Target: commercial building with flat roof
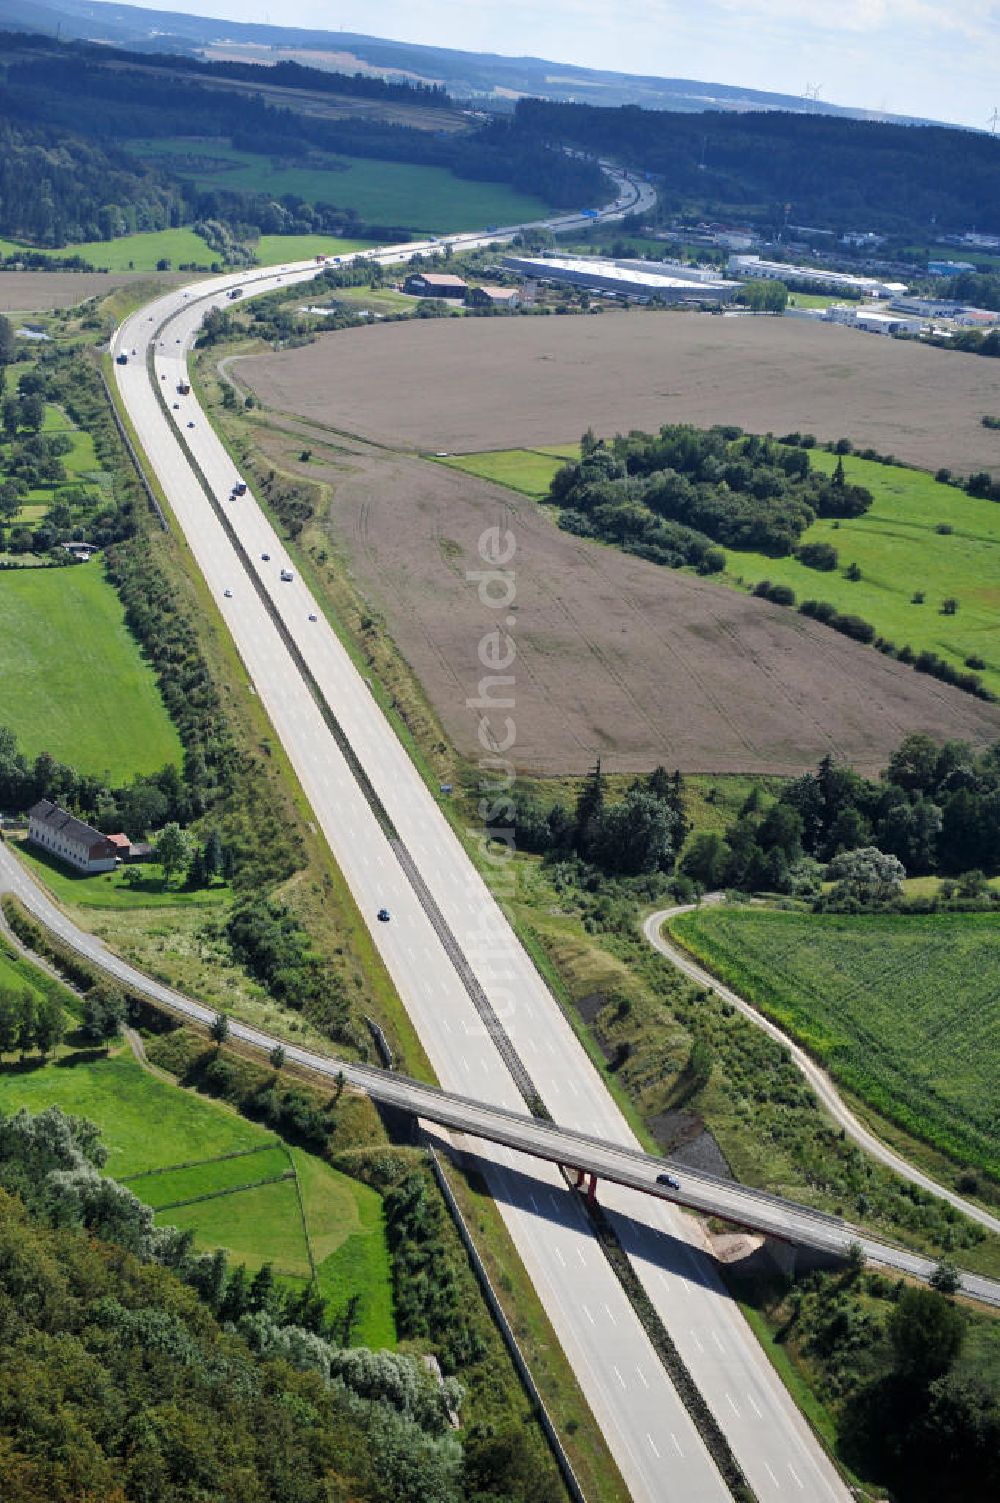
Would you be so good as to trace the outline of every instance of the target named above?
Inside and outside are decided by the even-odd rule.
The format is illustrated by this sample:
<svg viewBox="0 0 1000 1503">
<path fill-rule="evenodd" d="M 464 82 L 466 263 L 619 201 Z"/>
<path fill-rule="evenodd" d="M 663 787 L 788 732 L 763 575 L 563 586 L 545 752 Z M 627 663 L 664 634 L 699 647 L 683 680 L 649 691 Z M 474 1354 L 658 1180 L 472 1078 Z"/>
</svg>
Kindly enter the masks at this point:
<svg viewBox="0 0 1000 1503">
<path fill-rule="evenodd" d="M 659 300 L 676 303 L 728 302 L 740 288 L 738 283 L 711 275 L 703 280 L 677 274 L 677 269 L 664 263 L 619 262 L 597 258 L 504 256 L 504 267 L 535 280 L 569 284 L 635 301 Z"/>
<path fill-rule="evenodd" d="M 731 274 L 747 279 L 778 280 L 789 286 L 800 285 L 804 283 L 817 284 L 835 291 L 851 292 L 870 297 L 892 297 L 906 292 L 906 284 L 808 266 L 765 260 L 758 256 L 741 254 L 729 256 L 727 268 Z"/>
</svg>

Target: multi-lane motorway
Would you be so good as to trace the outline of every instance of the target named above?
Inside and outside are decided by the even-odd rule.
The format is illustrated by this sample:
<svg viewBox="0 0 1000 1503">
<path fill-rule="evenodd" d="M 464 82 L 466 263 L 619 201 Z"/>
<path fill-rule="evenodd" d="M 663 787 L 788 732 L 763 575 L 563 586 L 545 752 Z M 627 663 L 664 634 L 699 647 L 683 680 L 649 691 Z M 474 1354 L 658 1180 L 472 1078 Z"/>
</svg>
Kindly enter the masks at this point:
<svg viewBox="0 0 1000 1503">
<path fill-rule="evenodd" d="M 226 277 L 163 297 L 125 321 L 113 345 L 128 361 L 115 369 L 119 390 L 147 458 L 228 625 L 257 693 L 270 717 L 444 1087 L 517 1112 L 523 1099 L 454 962 L 455 948 L 496 1015 L 554 1120 L 632 1149 L 636 1141 L 561 1012 L 304 584 L 252 496 L 229 500 L 237 472 L 192 395 L 177 396 L 190 345 L 208 307 L 224 305 L 227 289 L 240 284 L 247 296 L 316 275 L 312 263 Z M 498 1145 L 479 1149 L 497 1203 L 634 1498 L 654 1500 L 724 1499 L 728 1493 L 579 1207 L 554 1168 Z M 723 1289 L 696 1225 L 672 1207 L 623 1186 L 609 1186 L 602 1198 L 638 1274 L 760 1500 L 848 1498 L 847 1491 Z M 426 888 L 415 887 L 298 668 L 306 666 Z M 418 249 L 411 245 L 379 252 L 380 259 L 403 259 Z M 198 474 L 229 517 L 224 528 Z M 617 212 L 633 207 L 622 183 Z M 375 920 L 383 905 L 393 914 L 388 925 Z M 510 229 L 463 240 L 501 239 Z"/>
</svg>

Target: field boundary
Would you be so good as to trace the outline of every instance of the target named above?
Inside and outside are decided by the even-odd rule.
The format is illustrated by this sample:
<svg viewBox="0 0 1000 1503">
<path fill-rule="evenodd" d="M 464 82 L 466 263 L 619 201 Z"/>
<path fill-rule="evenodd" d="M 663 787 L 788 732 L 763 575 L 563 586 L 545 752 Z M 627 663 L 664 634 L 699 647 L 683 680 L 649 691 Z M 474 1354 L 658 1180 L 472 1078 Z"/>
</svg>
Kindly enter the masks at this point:
<svg viewBox="0 0 1000 1503">
<path fill-rule="evenodd" d="M 250 1148 L 235 1150 L 206 1159 L 176 1163 L 148 1170 L 144 1170 L 118 1177 L 119 1183 L 127 1183 L 132 1180 L 154 1176 L 191 1168 L 197 1168 L 242 1157 L 246 1157 L 284 1145 L 280 1139 L 276 1138 Z"/>
<path fill-rule="evenodd" d="M 254 1189 L 295 1179 L 295 1173 L 292 1168 L 280 1174 L 236 1186 L 226 1187 L 203 1194 L 165 1203 L 154 1208 L 157 1214 L 182 1207 L 212 1200 Z"/>
</svg>

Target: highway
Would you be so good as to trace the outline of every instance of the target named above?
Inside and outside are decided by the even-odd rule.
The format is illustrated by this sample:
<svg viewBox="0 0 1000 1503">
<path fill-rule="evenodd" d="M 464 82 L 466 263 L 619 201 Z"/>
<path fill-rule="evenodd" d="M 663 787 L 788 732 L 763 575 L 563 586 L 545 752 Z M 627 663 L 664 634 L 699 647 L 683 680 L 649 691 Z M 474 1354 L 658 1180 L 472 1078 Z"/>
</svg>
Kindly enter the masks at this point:
<svg viewBox="0 0 1000 1503">
<path fill-rule="evenodd" d="M 517 1112 L 524 1103 L 441 934 L 442 925 L 504 1028 L 541 1098 L 561 1124 L 634 1149 L 636 1142 L 588 1058 L 317 605 L 299 579 L 280 581 L 286 551 L 251 496 L 229 500 L 236 470 L 193 397 L 175 395 L 190 344 L 206 310 L 238 284 L 249 294 L 315 276 L 318 267 L 309 263 L 213 279 L 210 284 L 168 294 L 127 320 L 114 339 L 129 361 L 115 370 L 120 391 L 140 440 L 279 736 L 444 1087 Z M 575 1201 L 556 1172 L 500 1146 L 487 1151 L 486 1175 L 508 1227 L 635 1499 L 721 1498 L 728 1495 Z M 849 1495 L 724 1290 L 696 1224 L 665 1203 L 619 1184 L 601 1196 L 641 1278 L 761 1502 L 791 1496 L 844 1499 Z M 398 838 L 390 842 L 299 671 L 296 660 L 309 668 Z M 227 532 L 201 487 L 192 459 L 229 519 Z M 419 870 L 427 891 L 416 888 L 397 853 L 401 844 Z M 404 259 L 417 250 L 411 245 L 379 252 L 380 259 Z M 382 905 L 393 913 L 389 925 L 374 922 Z M 147 373 L 146 354 L 153 346 L 153 381 Z M 489 243 L 507 232 L 492 231 L 477 239 Z"/>
</svg>

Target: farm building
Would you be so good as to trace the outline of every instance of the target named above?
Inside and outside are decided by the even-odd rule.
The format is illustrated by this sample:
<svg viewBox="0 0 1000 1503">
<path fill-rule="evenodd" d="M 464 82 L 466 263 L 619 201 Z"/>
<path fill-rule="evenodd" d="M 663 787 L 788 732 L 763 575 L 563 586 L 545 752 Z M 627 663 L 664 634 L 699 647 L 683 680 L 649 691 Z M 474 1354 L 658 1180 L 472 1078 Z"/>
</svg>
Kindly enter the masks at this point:
<svg viewBox="0 0 1000 1503">
<path fill-rule="evenodd" d="M 115 844 L 96 830 L 47 799 L 41 799 L 29 811 L 29 840 L 56 857 L 79 870 L 90 874 L 114 870 L 118 853 Z"/>
<path fill-rule="evenodd" d="M 638 301 L 660 300 L 675 303 L 728 302 L 739 289 L 739 284 L 710 275 L 704 280 L 693 278 L 694 268 L 684 268 L 685 275 L 679 275 L 676 267 L 667 263 L 645 262 L 620 262 L 596 258 L 504 256 L 504 265 L 507 269 L 537 280 L 569 284 Z"/>
<path fill-rule="evenodd" d="M 484 285 L 468 289 L 465 301 L 468 306 L 480 308 L 491 307 L 514 309 L 520 305 L 521 297 L 518 289 L 496 285 Z"/>
<path fill-rule="evenodd" d="M 461 300 L 466 296 L 468 285 L 464 279 L 455 275 L 440 273 L 415 273 L 406 278 L 403 290 L 407 294 L 428 298 L 445 298 Z"/>
<path fill-rule="evenodd" d="M 790 287 L 805 283 L 821 285 L 835 291 L 858 294 L 869 297 L 893 297 L 907 292 L 904 284 L 814 267 L 764 260 L 759 255 L 730 255 L 727 267 L 730 274 L 751 280 L 778 280 Z"/>
</svg>

